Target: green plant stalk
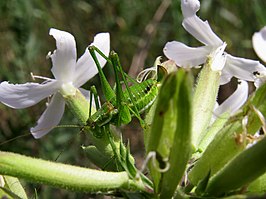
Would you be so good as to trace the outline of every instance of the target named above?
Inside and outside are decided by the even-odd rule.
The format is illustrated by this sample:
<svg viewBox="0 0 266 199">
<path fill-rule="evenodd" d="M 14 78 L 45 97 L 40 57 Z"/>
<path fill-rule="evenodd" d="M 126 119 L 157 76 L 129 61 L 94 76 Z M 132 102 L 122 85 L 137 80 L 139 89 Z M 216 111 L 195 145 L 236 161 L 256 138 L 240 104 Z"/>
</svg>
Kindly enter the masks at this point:
<svg viewBox="0 0 266 199">
<path fill-rule="evenodd" d="M 213 112 L 214 107 L 218 93 L 220 81 L 220 77 L 221 73 L 220 71 L 212 71 L 211 66 L 211 60 L 207 61 L 203 67 L 199 75 L 193 98 L 192 121 L 192 143 L 196 150 L 201 140 L 205 135 L 207 127 L 209 126 L 210 122 Z"/>
<path fill-rule="evenodd" d="M 144 191 L 143 185 L 134 181 L 129 179 L 129 177 L 126 172 L 109 172 L 101 171 L 69 165 L 64 164 L 60 163 L 55 163 L 41 159 L 37 159 L 13 153 L 7 152 L 0 152 L 0 174 L 7 175 L 15 177 L 24 179 L 32 182 L 46 184 L 51 186 L 58 187 L 75 191 L 90 192 L 102 192 L 111 191 L 119 189 Z"/>
<path fill-rule="evenodd" d="M 76 89 L 75 94 L 69 94 L 67 91 L 61 90 L 61 93 L 65 100 L 68 107 L 72 113 L 78 120 L 81 125 L 85 127 L 82 129 L 86 132 L 89 139 L 93 144 L 95 146 L 96 146 L 99 152 L 108 159 L 111 159 L 114 155 L 114 153 L 110 143 L 107 135 L 106 134 L 104 135 L 100 138 L 95 137 L 89 126 L 86 126 L 89 115 L 90 103 L 78 89 Z M 119 140 L 115 134 L 111 129 L 110 131 L 113 136 L 115 145 L 119 148 L 120 144 Z M 91 107 L 91 114 L 93 114 L 96 110 L 94 107 Z M 94 158 L 90 159 L 93 163 Z M 97 156 L 97 154 L 94 155 Z"/>
<path fill-rule="evenodd" d="M 78 89 L 77 90 L 76 88 L 74 96 L 73 94 L 68 94 L 67 91 L 61 90 L 61 93 L 67 105 L 72 113 L 78 120 L 81 125 L 86 125 L 86 123 L 89 117 L 89 113 L 90 103 Z M 96 111 L 94 107 L 90 107 L 92 108 L 92 113 Z"/>
<path fill-rule="evenodd" d="M 209 145 L 216 135 L 224 126 L 228 120 L 230 115 L 228 112 L 226 112 L 220 116 L 214 122 L 207 130 L 206 134 L 199 144 L 199 148 L 200 152 L 205 151 L 208 145 Z"/>
<path fill-rule="evenodd" d="M 211 195 L 219 195 L 234 190 L 238 189 L 245 185 L 254 180 L 266 172 L 266 159 L 264 158 L 266 149 L 266 138 L 263 139 L 251 147 L 247 149 L 240 154 L 214 176 L 211 178 L 206 190 L 207 193 Z"/>
</svg>

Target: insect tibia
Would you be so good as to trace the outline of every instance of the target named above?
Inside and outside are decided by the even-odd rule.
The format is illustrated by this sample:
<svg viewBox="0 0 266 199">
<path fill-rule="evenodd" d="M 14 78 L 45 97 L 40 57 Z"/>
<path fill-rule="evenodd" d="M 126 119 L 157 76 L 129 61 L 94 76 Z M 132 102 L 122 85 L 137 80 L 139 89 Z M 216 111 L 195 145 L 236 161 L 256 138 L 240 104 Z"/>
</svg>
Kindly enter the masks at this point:
<svg viewBox="0 0 266 199">
<path fill-rule="evenodd" d="M 111 51 L 110 54 L 110 59 L 113 65 L 113 66 L 117 68 L 119 72 L 122 72 L 122 69 L 118 54 L 114 51 Z"/>
<path fill-rule="evenodd" d="M 94 55 L 96 51 L 101 57 L 102 57 L 109 63 L 111 63 L 110 59 L 102 52 L 95 46 L 92 45 L 88 47 L 89 52 L 90 50 L 91 55 L 93 53 Z"/>
<path fill-rule="evenodd" d="M 102 89 L 105 96 L 107 100 L 109 100 L 114 97 L 115 97 L 115 93 L 113 91 L 104 74 L 100 64 L 98 60 L 99 56 L 98 58 L 99 55 L 105 59 L 110 63 L 110 59 L 103 54 L 97 47 L 93 46 L 89 46 L 89 51 L 93 59 L 98 70 L 98 71 L 100 78 Z M 97 51 L 97 56 L 96 54 Z"/>
</svg>

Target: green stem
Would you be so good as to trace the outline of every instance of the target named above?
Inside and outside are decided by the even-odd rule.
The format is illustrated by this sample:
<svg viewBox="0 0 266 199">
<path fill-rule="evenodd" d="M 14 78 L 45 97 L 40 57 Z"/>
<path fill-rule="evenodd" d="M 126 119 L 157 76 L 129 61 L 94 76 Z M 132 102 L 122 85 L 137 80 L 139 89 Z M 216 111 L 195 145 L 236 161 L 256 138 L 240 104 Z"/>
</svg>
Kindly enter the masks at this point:
<svg viewBox="0 0 266 199">
<path fill-rule="evenodd" d="M 87 120 L 89 117 L 90 102 L 86 99 L 82 93 L 77 89 L 75 93 L 75 95 L 64 95 L 64 93 L 62 93 L 63 96 L 67 105 L 74 116 L 77 118 L 81 125 L 86 125 Z M 92 106 L 92 112 L 94 112 L 96 111 Z"/>
<path fill-rule="evenodd" d="M 106 133 L 100 138 L 95 137 L 88 126 L 84 126 L 86 127 L 84 128 L 85 132 L 87 132 L 86 136 L 87 135 L 89 139 L 93 144 L 105 157 L 110 159 L 114 157 L 115 154 L 111 145 L 107 134 Z M 118 138 L 112 130 L 110 130 L 110 132 L 113 136 L 113 141 L 115 144 L 118 149 L 120 145 L 120 142 Z"/>
<path fill-rule="evenodd" d="M 92 115 L 95 111 L 96 111 L 94 107 L 90 107 L 90 106 L 90 102 L 83 96 L 81 92 L 77 89 L 75 93 L 75 95 L 64 95 L 64 93 L 62 93 L 66 103 L 74 116 L 76 117 L 81 125 L 84 126 L 84 130 L 89 139 L 97 148 L 99 152 L 101 152 L 107 159 L 111 159 L 114 155 L 114 153 L 111 146 L 108 138 L 107 135 L 104 135 L 100 138 L 95 137 L 89 126 L 86 126 L 89 115 L 90 108 L 91 108 Z M 114 143 L 116 143 L 118 147 L 120 144 L 119 140 L 115 139 Z M 112 131 L 112 133 L 115 137 L 116 139 L 116 137 Z"/>
<path fill-rule="evenodd" d="M 64 164 L 60 163 L 55 163 L 48 161 L 33 158 L 22 155 L 17 154 L 8 152 L 0 152 L 0 174 L 12 176 L 20 178 L 33 182 L 40 183 L 71 190 L 75 191 L 90 192 L 94 192 L 115 190 L 119 189 L 134 190 L 144 190 L 143 185 L 129 179 L 129 177 L 126 172 L 109 172 L 101 171 L 69 165 Z"/>
<path fill-rule="evenodd" d="M 211 119 L 218 92 L 220 80 L 220 71 L 212 71 L 211 66 L 211 61 L 207 61 L 200 73 L 194 95 L 193 99 L 192 124 L 192 143 L 197 150 L 197 148 L 199 143 L 204 136 Z"/>
</svg>

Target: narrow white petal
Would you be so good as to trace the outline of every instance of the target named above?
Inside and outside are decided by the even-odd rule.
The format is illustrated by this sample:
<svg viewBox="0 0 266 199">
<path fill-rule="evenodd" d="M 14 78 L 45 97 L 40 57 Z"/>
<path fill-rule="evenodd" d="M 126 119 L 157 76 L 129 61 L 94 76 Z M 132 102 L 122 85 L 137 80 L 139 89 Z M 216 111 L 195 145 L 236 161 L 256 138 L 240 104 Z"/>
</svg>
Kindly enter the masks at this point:
<svg viewBox="0 0 266 199">
<path fill-rule="evenodd" d="M 226 60 L 226 56 L 224 55 L 224 51 L 227 44 L 224 42 L 222 46 L 219 47 L 215 50 L 209 55 L 211 63 L 211 69 L 214 71 L 220 71 L 224 68 Z"/>
<path fill-rule="evenodd" d="M 182 23 L 183 26 L 186 30 L 188 32 L 195 38 L 203 44 L 215 47 L 221 46 L 223 43 L 221 39 L 213 32 L 210 26 L 207 21 L 202 21 L 198 16 L 194 15 L 190 17 L 184 19 Z"/>
<path fill-rule="evenodd" d="M 248 59 L 246 59 L 232 56 L 228 54 L 226 56 L 226 63 L 224 69 L 222 70 L 242 80 L 250 81 L 254 81 L 256 77 L 256 74 L 261 74 L 266 73 L 266 68 L 261 64 L 257 61 Z"/>
<path fill-rule="evenodd" d="M 98 71 L 93 59 L 90 54 L 88 50 L 89 49 L 86 49 L 84 54 L 80 57 L 77 63 L 75 75 L 74 86 L 79 87 L 93 77 L 98 73 Z M 94 38 L 94 39 L 93 43 L 89 46 L 93 45 L 95 46 L 108 57 L 109 56 L 110 48 L 110 37 L 109 33 L 98 33 Z M 99 62 L 102 68 L 106 64 L 106 60 L 98 54 L 96 53 Z"/>
<path fill-rule="evenodd" d="M 40 101 L 45 98 L 56 92 L 59 86 L 57 81 L 53 80 L 55 81 L 46 82 L 45 84 L 34 83 L 16 84 L 12 84 L 5 81 L 0 84 L 0 101 L 6 105 L 13 108 L 20 109 L 32 106 Z"/>
<path fill-rule="evenodd" d="M 58 93 L 56 93 L 52 98 L 50 103 L 43 114 L 42 114 L 37 123 L 37 125 L 30 130 L 35 139 L 41 138 L 42 137 L 48 133 L 55 127 L 58 125 L 63 115 L 65 107 L 65 102 L 61 95 Z"/>
<path fill-rule="evenodd" d="M 254 33 L 253 37 L 252 38 L 253 47 L 256 53 L 262 61 L 263 60 L 266 64 L 266 26 L 263 28 L 258 32 Z"/>
<path fill-rule="evenodd" d="M 222 103 L 219 107 L 214 110 L 214 116 L 216 116 L 216 117 L 224 113 L 229 111 L 231 115 L 235 113 L 246 101 L 248 97 L 248 83 L 245 81 L 240 81 L 238 84 L 238 86 L 235 92 Z"/>
<path fill-rule="evenodd" d="M 211 51 L 210 47 L 205 46 L 193 48 L 186 45 L 180 42 L 174 41 L 166 43 L 166 44 L 163 51 L 164 51 L 165 56 L 169 59 L 175 61 L 176 65 L 187 68 L 194 67 L 196 67 L 202 64 L 206 61 L 207 56 Z"/>
<path fill-rule="evenodd" d="M 196 14 L 197 10 L 198 11 L 200 7 L 200 2 L 197 0 L 181 0 L 181 7 L 183 15 L 185 18 L 188 17 L 189 17 Z"/>
<path fill-rule="evenodd" d="M 53 66 L 51 70 L 57 80 L 66 81 L 71 81 L 73 80 L 76 62 L 76 43 L 74 38 L 70 33 L 52 28 L 51 27 L 49 34 L 53 36 L 54 37 L 56 41 L 56 45 L 57 49 L 50 56 L 52 60 Z"/>
<path fill-rule="evenodd" d="M 220 85 L 223 85 L 229 82 L 233 76 L 229 73 L 227 71 L 223 70 L 220 78 Z"/>
<path fill-rule="evenodd" d="M 254 84 L 256 88 L 258 88 L 264 84 L 266 83 L 266 73 L 263 73 L 256 75 L 256 77 L 254 81 Z"/>
</svg>

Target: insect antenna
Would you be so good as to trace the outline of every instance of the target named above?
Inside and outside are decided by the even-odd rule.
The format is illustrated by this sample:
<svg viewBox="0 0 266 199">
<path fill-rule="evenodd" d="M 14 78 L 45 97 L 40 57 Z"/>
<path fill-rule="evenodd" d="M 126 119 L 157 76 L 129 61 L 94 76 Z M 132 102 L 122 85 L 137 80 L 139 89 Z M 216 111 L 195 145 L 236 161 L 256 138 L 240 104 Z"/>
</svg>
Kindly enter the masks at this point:
<svg viewBox="0 0 266 199">
<path fill-rule="evenodd" d="M 32 134 L 30 133 L 25 133 L 27 134 L 20 135 L 5 141 L 1 142 L 0 145 L 1 146 L 5 144 L 9 143 L 18 139 L 29 136 L 30 135 Z"/>
</svg>

